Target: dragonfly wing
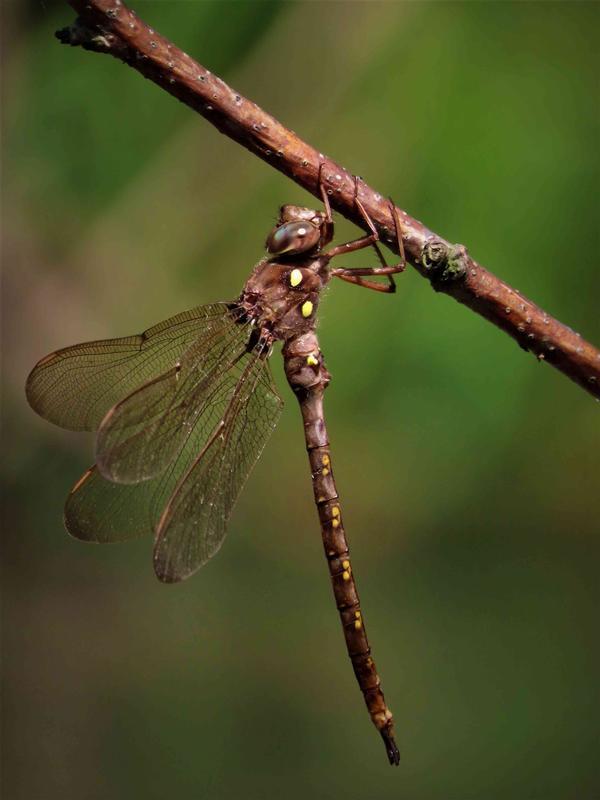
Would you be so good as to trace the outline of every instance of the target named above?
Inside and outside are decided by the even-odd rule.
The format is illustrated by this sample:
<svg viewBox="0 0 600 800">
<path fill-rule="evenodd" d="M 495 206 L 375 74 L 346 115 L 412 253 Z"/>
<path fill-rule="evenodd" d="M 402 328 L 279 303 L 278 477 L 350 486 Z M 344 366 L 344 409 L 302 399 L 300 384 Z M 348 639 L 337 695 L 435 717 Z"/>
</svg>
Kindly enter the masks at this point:
<svg viewBox="0 0 600 800">
<path fill-rule="evenodd" d="M 156 490 L 156 481 L 135 485 L 119 485 L 106 480 L 94 465 L 80 478 L 71 491 L 66 502 L 64 514 L 64 522 L 69 533 L 80 540 L 99 543 L 123 541 L 141 536 L 152 532 L 152 522 L 150 510 L 153 495 Z"/>
<path fill-rule="evenodd" d="M 88 342 L 59 350 L 41 359 L 29 375 L 26 386 L 27 398 L 33 409 L 44 418 L 64 428 L 75 430 L 96 430 L 108 410 L 126 395 L 147 381 L 174 367 L 178 359 L 201 334 L 207 323 L 228 314 L 228 306 L 223 302 L 198 307 L 179 314 L 135 336 L 99 341 Z"/>
<path fill-rule="evenodd" d="M 186 469 L 170 494 L 163 490 L 155 498 L 161 511 L 157 526 L 154 553 L 154 565 L 157 576 L 164 582 L 177 582 L 189 576 L 212 557 L 222 544 L 230 514 L 242 488 L 279 418 L 282 402 L 273 386 L 267 361 L 254 353 L 248 355 L 240 377 L 231 393 L 227 408 L 218 421 L 212 436 Z"/>
<path fill-rule="evenodd" d="M 232 314 L 228 313 L 205 321 L 202 332 L 171 369 L 139 387 L 109 410 L 99 427 L 96 443 L 96 457 L 99 470 L 109 480 L 121 483 L 135 483 L 147 480 L 161 473 L 176 456 L 189 436 L 191 429 L 200 427 L 208 437 L 210 430 L 211 408 L 221 402 L 232 379 L 228 372 L 245 355 L 250 334 L 250 326 L 237 324 Z"/>
<path fill-rule="evenodd" d="M 140 536 L 155 530 L 165 505 L 182 483 L 182 476 L 186 475 L 207 445 L 210 435 L 221 421 L 228 418 L 227 411 L 230 407 L 234 410 L 247 395 L 241 395 L 242 388 L 250 386 L 247 380 L 242 381 L 249 363 L 253 364 L 253 370 L 267 385 L 261 390 L 265 396 L 266 412 L 273 428 L 279 415 L 280 401 L 269 381 L 268 367 L 258 368 L 256 355 L 245 352 L 238 362 L 226 371 L 203 402 L 202 413 L 189 420 L 177 453 L 161 474 L 146 481 L 133 484 L 116 483 L 106 479 L 96 466 L 87 471 L 71 490 L 65 506 L 65 524 L 70 534 L 79 539 L 92 542 L 117 542 Z M 236 388 L 241 385 L 236 402 L 232 402 Z M 257 445 L 256 460 L 265 441 Z M 269 415 L 269 407 L 276 405 L 276 413 Z M 230 435 L 228 427 L 224 428 L 226 437 Z"/>
<path fill-rule="evenodd" d="M 235 372 L 225 374 L 217 392 L 213 393 L 212 403 L 205 404 L 204 413 L 190 425 L 175 457 L 160 475 L 143 482 L 133 483 L 116 483 L 104 477 L 96 465 L 86 471 L 71 490 L 66 502 L 64 514 L 65 526 L 71 535 L 84 541 L 105 543 L 123 541 L 153 532 L 159 512 L 153 513 L 154 508 L 162 509 L 185 472 L 205 445 L 210 434 L 221 418 L 238 381 Z"/>
</svg>

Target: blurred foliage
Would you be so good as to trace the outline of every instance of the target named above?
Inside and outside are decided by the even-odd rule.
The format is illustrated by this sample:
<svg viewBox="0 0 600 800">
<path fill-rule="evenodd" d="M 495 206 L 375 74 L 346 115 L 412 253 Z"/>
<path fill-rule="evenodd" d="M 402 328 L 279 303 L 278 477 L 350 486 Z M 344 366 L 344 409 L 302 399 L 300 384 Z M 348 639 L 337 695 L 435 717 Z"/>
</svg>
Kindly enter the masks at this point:
<svg viewBox="0 0 600 800">
<path fill-rule="evenodd" d="M 152 576 L 149 540 L 99 549 L 69 540 L 61 527 L 62 498 L 91 458 L 91 439 L 54 430 L 28 410 L 22 390 L 27 372 L 42 354 L 75 341 L 132 333 L 184 308 L 237 294 L 281 202 L 308 202 L 307 196 L 120 62 L 57 45 L 52 33 L 73 19 L 65 3 L 43 1 L 5 5 L 3 209 L 3 399 L 4 777 L 6 798 L 262 798 L 267 797 L 549 800 L 599 797 L 598 587 L 600 442 L 596 402 L 558 373 L 526 356 L 508 338 L 410 273 L 401 276 L 395 298 L 335 285 L 322 305 L 321 339 L 334 380 L 326 398 L 336 467 L 370 638 L 397 726 L 404 761 L 392 771 L 362 705 L 346 655 L 323 562 L 297 408 L 284 382 L 277 354 L 272 360 L 287 410 L 234 515 L 227 543 L 216 561 L 183 586 L 163 587 Z M 598 344 L 598 16 L 598 3 L 364 3 L 220 2 L 135 2 L 143 19 L 320 148 L 385 192 L 443 236 L 465 243 L 477 260 Z M 352 227 L 342 221 L 338 240 L 353 237 Z"/>
</svg>

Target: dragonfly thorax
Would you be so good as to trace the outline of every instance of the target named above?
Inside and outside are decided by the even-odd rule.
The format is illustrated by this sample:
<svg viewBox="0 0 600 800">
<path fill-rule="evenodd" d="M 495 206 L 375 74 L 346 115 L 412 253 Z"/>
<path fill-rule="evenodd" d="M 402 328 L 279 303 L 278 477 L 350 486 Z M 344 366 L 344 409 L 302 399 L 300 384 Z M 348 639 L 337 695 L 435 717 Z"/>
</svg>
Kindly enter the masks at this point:
<svg viewBox="0 0 600 800">
<path fill-rule="evenodd" d="M 285 340 L 312 330 L 315 325 L 315 317 L 321 292 L 329 280 L 328 260 L 323 257 L 305 258 L 287 262 L 265 259 L 258 264 L 246 284 L 238 302 L 244 312 L 244 316 L 253 320 L 260 329 L 273 340 Z"/>
</svg>

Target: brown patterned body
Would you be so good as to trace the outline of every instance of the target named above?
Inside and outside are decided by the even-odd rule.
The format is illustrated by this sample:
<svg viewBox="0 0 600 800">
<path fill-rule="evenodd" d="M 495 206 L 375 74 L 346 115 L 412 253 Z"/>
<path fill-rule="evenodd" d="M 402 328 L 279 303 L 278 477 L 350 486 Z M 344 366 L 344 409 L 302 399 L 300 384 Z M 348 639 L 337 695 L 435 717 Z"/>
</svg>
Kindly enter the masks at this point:
<svg viewBox="0 0 600 800">
<path fill-rule="evenodd" d="M 253 322 L 255 332 L 252 346 L 260 346 L 268 354 L 274 341 L 283 341 L 284 366 L 288 381 L 299 402 L 304 424 L 305 441 L 310 461 L 313 489 L 321 526 L 324 548 L 349 656 L 371 718 L 383 738 L 390 763 L 397 766 L 400 756 L 394 738 L 392 714 L 386 704 L 368 641 L 345 534 L 339 498 L 333 475 L 331 456 L 323 409 L 323 395 L 331 377 L 325 366 L 315 330 L 316 316 L 320 295 L 332 276 L 338 275 L 351 282 L 362 283 L 362 276 L 373 274 L 389 276 L 403 267 L 384 267 L 359 271 L 356 278 L 350 270 L 331 270 L 330 261 L 335 255 L 372 245 L 376 236 L 365 237 L 327 251 L 322 248 L 332 239 L 333 227 L 325 195 L 326 214 L 295 206 L 282 206 L 280 222 L 267 241 L 269 256 L 256 265 L 235 307 L 242 310 L 242 320 Z"/>
<path fill-rule="evenodd" d="M 377 234 L 357 196 L 356 201 L 372 234 L 326 250 L 333 237 L 333 223 L 327 195 L 323 188 L 324 211 L 284 204 L 266 242 L 267 256 L 256 265 L 236 302 L 201 305 L 133 336 L 72 345 L 40 360 L 27 379 L 26 393 L 31 406 L 45 418 L 71 430 L 96 430 L 96 464 L 74 485 L 65 505 L 65 524 L 70 533 L 81 540 L 99 542 L 121 541 L 152 531 L 154 535 L 153 564 L 158 579 L 170 583 L 184 580 L 209 561 L 221 547 L 235 502 L 278 419 L 282 403 L 272 382 L 268 362 L 275 341 L 282 341 L 287 378 L 300 403 L 316 501 L 334 592 L 350 657 L 372 719 L 384 739 L 390 764 L 399 763 L 399 753 L 393 738 L 392 715 L 385 703 L 366 635 L 343 525 L 323 412 L 323 394 L 329 380 L 314 329 L 321 293 L 332 277 L 379 291 L 394 292 L 393 275 L 403 270 L 403 264 L 388 266 L 377 246 Z M 354 269 L 329 267 L 332 257 L 370 247 L 376 250 L 380 266 Z M 370 279 L 384 276 L 386 284 Z M 400 243 L 400 222 L 395 223 Z"/>
<path fill-rule="evenodd" d="M 339 498 L 334 478 L 330 448 L 323 411 L 323 398 L 330 376 L 324 364 L 316 333 L 312 331 L 289 339 L 285 342 L 283 350 L 285 369 L 288 381 L 299 401 L 303 418 L 306 444 L 311 468 L 313 489 L 321 526 L 324 547 L 332 582 L 333 591 L 340 616 L 349 656 L 371 718 L 384 740 L 390 764 L 399 764 L 399 752 L 394 740 L 392 713 L 386 705 L 379 678 L 368 641 L 345 533 Z"/>
</svg>

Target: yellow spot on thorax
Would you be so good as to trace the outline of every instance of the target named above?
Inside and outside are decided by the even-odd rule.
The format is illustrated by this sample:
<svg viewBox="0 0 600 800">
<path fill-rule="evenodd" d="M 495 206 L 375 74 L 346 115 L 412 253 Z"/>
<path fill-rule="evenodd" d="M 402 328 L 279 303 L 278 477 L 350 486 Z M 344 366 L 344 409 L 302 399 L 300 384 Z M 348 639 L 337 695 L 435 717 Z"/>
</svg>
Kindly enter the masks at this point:
<svg viewBox="0 0 600 800">
<path fill-rule="evenodd" d="M 293 288 L 297 286 L 302 282 L 303 276 L 301 270 L 295 267 L 292 271 L 290 275 L 290 284 Z"/>
<path fill-rule="evenodd" d="M 312 314 L 313 308 L 313 304 L 309 299 L 302 304 L 301 311 L 303 317 L 308 318 Z"/>
<path fill-rule="evenodd" d="M 310 354 L 307 356 L 306 363 L 310 366 L 317 366 L 319 362 L 318 361 L 314 354 Z"/>
</svg>

